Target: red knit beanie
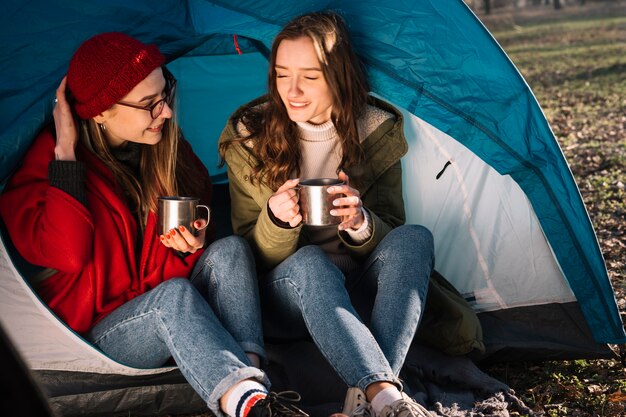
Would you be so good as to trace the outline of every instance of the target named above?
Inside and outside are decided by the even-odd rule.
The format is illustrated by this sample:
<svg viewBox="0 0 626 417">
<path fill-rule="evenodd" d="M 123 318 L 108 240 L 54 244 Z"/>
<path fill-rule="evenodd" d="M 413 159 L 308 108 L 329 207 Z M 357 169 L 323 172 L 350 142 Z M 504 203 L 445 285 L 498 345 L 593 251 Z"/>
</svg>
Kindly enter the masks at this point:
<svg viewBox="0 0 626 417">
<path fill-rule="evenodd" d="M 74 54 L 70 62 L 67 77 L 67 82 L 70 90 L 76 100 L 74 107 L 78 115 L 84 119 L 92 118 L 108 109 L 126 95 L 155 69 L 164 64 L 165 58 L 155 45 L 146 45 L 135 39 L 122 33 L 110 32 L 94 36 L 83 43 Z"/>
</svg>

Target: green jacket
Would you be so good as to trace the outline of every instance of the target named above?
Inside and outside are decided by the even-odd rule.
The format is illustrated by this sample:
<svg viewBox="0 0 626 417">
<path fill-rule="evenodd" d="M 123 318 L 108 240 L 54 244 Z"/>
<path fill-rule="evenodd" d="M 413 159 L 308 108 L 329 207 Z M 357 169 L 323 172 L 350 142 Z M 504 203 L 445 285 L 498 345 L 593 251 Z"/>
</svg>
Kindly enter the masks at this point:
<svg viewBox="0 0 626 417">
<path fill-rule="evenodd" d="M 382 101 L 370 96 L 370 104 L 395 115 L 395 119 L 388 119 L 366 138 L 362 142 L 364 153 L 364 161 L 358 165 L 345 170 L 349 177 L 351 186 L 359 190 L 363 204 L 369 211 L 373 225 L 373 232 L 370 239 L 356 247 L 345 232 L 338 232 L 349 254 L 358 259 L 364 258 L 371 253 L 389 231 L 405 222 L 404 204 L 402 194 L 402 175 L 400 159 L 409 149 L 403 133 L 403 116 L 398 110 Z M 294 228 L 284 228 L 277 225 L 272 221 L 268 213 L 268 200 L 275 191 L 264 185 L 252 184 L 249 177 L 255 160 L 244 143 L 239 143 L 230 146 L 225 154 L 225 158 L 228 168 L 232 209 L 231 216 L 234 233 L 247 239 L 256 255 L 258 265 L 261 270 L 268 270 L 280 263 L 307 242 L 306 234 L 301 233 L 302 225 Z M 232 116 L 220 136 L 220 142 L 228 141 L 239 136 L 236 127 L 238 121 Z M 262 102 L 258 99 L 242 107 L 254 106 Z"/>
<path fill-rule="evenodd" d="M 349 253 L 358 259 L 365 257 L 372 251 L 389 231 L 405 222 L 405 214 L 402 194 L 402 173 L 400 159 L 409 150 L 403 132 L 403 116 L 398 110 L 383 101 L 370 97 L 371 104 L 395 115 L 395 119 L 390 119 L 384 122 L 362 142 L 365 155 L 363 163 L 346 171 L 350 178 L 350 185 L 360 190 L 363 205 L 370 211 L 373 224 L 373 232 L 369 240 L 358 246 L 354 246 L 345 232 L 338 232 Z M 301 233 L 302 225 L 295 228 L 283 228 L 275 224 L 268 215 L 268 200 L 274 191 L 257 183 L 251 185 L 250 178 L 254 158 L 244 144 L 238 143 L 228 148 L 225 157 L 227 163 L 232 207 L 231 214 L 234 233 L 245 237 L 255 252 L 258 266 L 263 270 L 268 270 L 285 259 L 306 243 L 306 235 Z M 435 271 L 431 277 L 423 317 L 416 338 L 451 355 L 462 355 L 473 351 L 484 352 L 482 329 L 476 314 L 466 301 L 444 277 Z M 232 116 L 220 137 L 220 142 L 231 140 L 238 136 L 236 125 L 238 121 Z M 263 101 L 257 99 L 241 108 L 258 105 Z"/>
</svg>

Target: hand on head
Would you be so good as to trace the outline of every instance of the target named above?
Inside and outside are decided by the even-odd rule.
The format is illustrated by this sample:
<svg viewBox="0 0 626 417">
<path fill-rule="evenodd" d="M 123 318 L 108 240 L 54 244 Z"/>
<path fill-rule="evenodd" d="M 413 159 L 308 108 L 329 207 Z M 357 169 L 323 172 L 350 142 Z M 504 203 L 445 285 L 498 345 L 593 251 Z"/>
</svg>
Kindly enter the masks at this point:
<svg viewBox="0 0 626 417">
<path fill-rule="evenodd" d="M 90 131 L 97 122 L 101 131 L 103 136 L 110 147 L 118 147 L 128 141 L 152 145 L 157 144 L 163 137 L 163 127 L 166 119 L 170 118 L 172 113 L 168 103 L 171 83 L 166 80 L 162 66 L 166 59 L 155 45 L 147 45 L 134 38 L 120 32 L 109 32 L 96 35 L 82 43 L 70 60 L 67 76 L 67 85 L 75 100 L 71 105 L 77 117 L 91 124 Z"/>
<path fill-rule="evenodd" d="M 194 221 L 194 226 L 198 232 L 197 236 L 192 233 L 189 229 L 182 225 L 177 228 L 179 229 L 172 229 L 160 236 L 160 240 L 163 244 L 165 246 L 184 253 L 194 253 L 203 247 L 205 243 L 206 228 L 208 224 L 206 220 L 200 218 Z"/>
<path fill-rule="evenodd" d="M 298 185 L 300 179 L 290 179 L 285 182 L 270 198 L 268 202 L 269 208 L 274 216 L 281 221 L 289 224 L 292 228 L 300 224 L 302 220 L 298 199 L 298 194 L 294 187 Z"/>
<path fill-rule="evenodd" d="M 359 191 L 349 186 L 349 176 L 340 170 L 338 177 L 345 184 L 328 187 L 329 194 L 345 194 L 334 200 L 332 205 L 339 207 L 330 211 L 331 215 L 336 216 L 342 216 L 343 221 L 339 224 L 338 229 L 341 230 L 352 229 L 356 230 L 360 228 L 364 221 L 364 216 Z"/>
<path fill-rule="evenodd" d="M 76 161 L 75 151 L 78 140 L 78 131 L 72 113 L 70 106 L 66 98 L 66 91 L 67 77 L 64 77 L 61 82 L 56 91 L 55 106 L 53 110 L 53 114 L 56 132 L 56 139 L 55 156 L 57 160 L 72 161 Z"/>
</svg>

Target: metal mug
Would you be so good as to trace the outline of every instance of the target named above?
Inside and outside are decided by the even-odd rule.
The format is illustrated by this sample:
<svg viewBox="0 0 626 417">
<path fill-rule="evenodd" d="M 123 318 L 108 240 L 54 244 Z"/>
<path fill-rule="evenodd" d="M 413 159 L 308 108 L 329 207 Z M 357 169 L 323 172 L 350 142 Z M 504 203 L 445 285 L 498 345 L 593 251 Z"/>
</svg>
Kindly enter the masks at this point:
<svg viewBox="0 0 626 417">
<path fill-rule="evenodd" d="M 303 224 L 311 226 L 323 226 L 337 224 L 341 223 L 342 220 L 340 216 L 331 216 L 330 211 L 334 208 L 333 201 L 339 196 L 327 192 L 327 187 L 344 184 L 339 179 L 327 178 L 318 178 L 316 179 L 308 179 L 300 181 L 297 187 L 299 199 L 300 210 Z"/>
<path fill-rule="evenodd" d="M 178 229 L 179 226 L 184 226 L 194 234 L 198 231 L 207 227 L 210 220 L 210 208 L 204 205 L 199 204 L 199 198 L 192 197 L 170 196 L 163 196 L 158 198 L 158 204 L 157 231 L 159 235 L 163 234 L 172 229 Z M 198 230 L 194 226 L 194 221 L 198 218 L 197 211 L 198 208 L 204 208 L 207 212 L 206 221 L 206 225 Z"/>
</svg>

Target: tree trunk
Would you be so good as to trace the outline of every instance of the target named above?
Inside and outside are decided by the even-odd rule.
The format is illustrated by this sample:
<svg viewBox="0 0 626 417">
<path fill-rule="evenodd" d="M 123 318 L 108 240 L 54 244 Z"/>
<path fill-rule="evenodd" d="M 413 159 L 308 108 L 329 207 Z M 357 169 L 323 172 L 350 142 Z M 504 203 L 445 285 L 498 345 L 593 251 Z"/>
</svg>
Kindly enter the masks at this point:
<svg viewBox="0 0 626 417">
<path fill-rule="evenodd" d="M 557 10 L 562 8 L 560 0 L 554 0 L 554 9 Z"/>
<path fill-rule="evenodd" d="M 485 12 L 485 14 L 490 14 L 491 10 L 491 0 L 484 0 Z"/>
</svg>

